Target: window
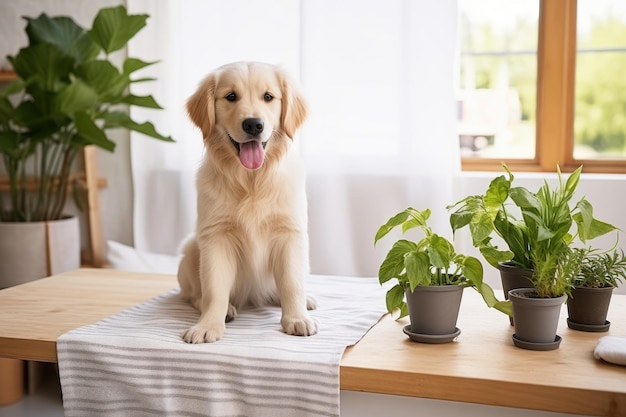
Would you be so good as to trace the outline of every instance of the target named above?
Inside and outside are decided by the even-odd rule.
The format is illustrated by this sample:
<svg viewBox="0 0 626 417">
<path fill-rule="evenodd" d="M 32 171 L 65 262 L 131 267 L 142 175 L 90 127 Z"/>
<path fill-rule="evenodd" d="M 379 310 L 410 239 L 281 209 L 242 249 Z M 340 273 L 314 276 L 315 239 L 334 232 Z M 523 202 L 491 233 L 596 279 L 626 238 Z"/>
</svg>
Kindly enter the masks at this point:
<svg viewBox="0 0 626 417">
<path fill-rule="evenodd" d="M 585 172 L 626 172 L 626 79 L 622 76 L 626 71 L 626 3 L 620 0 L 535 0 L 531 1 L 459 0 L 460 28 L 460 43 L 459 76 L 457 92 L 458 108 L 458 132 L 465 170 L 500 170 L 502 160 L 515 170 L 554 172 L 557 164 L 565 171 L 585 164 Z"/>
<path fill-rule="evenodd" d="M 458 131 L 462 155 L 467 158 L 509 158 L 514 155 L 518 158 L 532 159 L 535 153 L 537 59 L 539 1 L 508 2 L 495 0 L 460 0 L 461 12 L 459 25 L 460 41 L 460 70 L 457 93 L 458 117 Z"/>
<path fill-rule="evenodd" d="M 576 75 L 575 83 L 574 130 L 574 158 L 581 160 L 589 159 L 600 160 L 614 159 L 626 162 L 626 77 L 626 6 L 623 1 L 589 0 L 578 0 Z"/>
</svg>

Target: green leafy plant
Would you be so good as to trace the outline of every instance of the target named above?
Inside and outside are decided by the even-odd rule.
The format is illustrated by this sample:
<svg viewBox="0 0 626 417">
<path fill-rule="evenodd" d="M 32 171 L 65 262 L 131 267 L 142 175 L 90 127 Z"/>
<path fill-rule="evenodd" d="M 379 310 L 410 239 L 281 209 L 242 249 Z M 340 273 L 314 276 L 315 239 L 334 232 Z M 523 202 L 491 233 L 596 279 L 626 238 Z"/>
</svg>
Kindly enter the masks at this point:
<svg viewBox="0 0 626 417">
<path fill-rule="evenodd" d="M 508 176 L 502 175 L 492 180 L 485 194 L 469 196 L 452 205 L 448 206 L 449 210 L 456 209 L 450 216 L 451 225 L 454 232 L 468 225 L 471 234 L 473 245 L 478 248 L 487 262 L 496 268 L 499 262 L 511 261 L 516 267 L 533 270 L 532 281 L 538 297 L 555 297 L 569 292 L 571 288 L 571 273 L 576 271 L 578 259 L 572 252 L 572 244 L 578 240 L 583 243 L 617 229 L 612 225 L 601 221 L 593 217 L 593 209 L 591 203 L 583 197 L 572 207 L 570 206 L 579 183 L 582 167 L 575 170 L 565 181 L 557 166 L 558 186 L 552 190 L 546 180 L 535 194 L 524 187 L 512 187 L 514 176 L 504 164 L 503 166 Z M 501 250 L 491 242 L 494 235 L 503 239 L 507 246 L 507 250 Z M 575 235 L 570 233 L 575 227 Z"/>
<path fill-rule="evenodd" d="M 583 287 L 595 288 L 610 287 L 618 287 L 626 277 L 626 256 L 622 249 L 611 249 L 606 251 L 590 248 L 576 248 L 575 250 L 581 258 L 581 263 L 577 273 L 574 277 L 573 281 L 573 285 Z"/>
<path fill-rule="evenodd" d="M 427 225 L 427 221 L 431 214 L 429 209 L 419 211 L 409 207 L 391 218 L 378 229 L 374 240 L 375 244 L 397 226 L 401 226 L 403 233 L 414 228 L 420 228 L 425 236 L 417 242 L 404 239 L 396 241 L 386 256 L 379 269 L 379 281 L 381 285 L 395 278 L 398 282 L 386 293 L 386 303 L 389 313 L 399 310 L 400 314 L 398 318 L 402 318 L 408 314 L 408 308 L 404 299 L 406 289 L 412 291 L 418 286 L 455 285 L 461 285 L 474 288 L 480 293 L 488 306 L 493 307 L 509 315 L 511 314 L 509 302 L 497 300 L 490 286 L 483 281 L 483 268 L 481 263 L 477 258 L 456 253 L 454 246 L 448 239 L 433 232 L 431 228 Z"/>
<path fill-rule="evenodd" d="M 153 64 L 128 56 L 119 69 L 110 59 L 110 54 L 125 47 L 128 41 L 145 26 L 148 15 L 129 15 L 123 6 L 101 9 L 95 18 L 91 29 L 86 30 L 66 16 L 52 17 L 42 14 L 37 19 L 27 18 L 26 31 L 29 43 L 14 56 L 8 57 L 18 78 L 0 91 L 0 149 L 10 185 L 10 196 L 8 208 L 0 198 L 0 220 L 20 222 L 60 219 L 72 180 L 72 169 L 81 148 L 92 144 L 112 152 L 116 144 L 107 138 L 106 131 L 115 128 L 129 129 L 160 140 L 173 141 L 171 137 L 162 136 L 150 122 L 138 123 L 128 115 L 128 106 L 162 109 L 152 96 L 136 96 L 129 93 L 127 88 L 133 83 L 153 80 L 148 78 L 131 79 L 131 75 L 138 70 Z"/>
</svg>

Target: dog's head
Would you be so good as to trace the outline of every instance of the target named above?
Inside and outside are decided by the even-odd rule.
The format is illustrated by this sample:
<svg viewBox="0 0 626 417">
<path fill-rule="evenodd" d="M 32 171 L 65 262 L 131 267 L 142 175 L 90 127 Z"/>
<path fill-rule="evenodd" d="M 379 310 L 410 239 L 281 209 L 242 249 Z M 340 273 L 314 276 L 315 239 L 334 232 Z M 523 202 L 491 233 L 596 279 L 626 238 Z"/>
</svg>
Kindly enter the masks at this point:
<svg viewBox="0 0 626 417">
<path fill-rule="evenodd" d="M 198 89 L 187 102 L 187 110 L 192 121 L 201 129 L 208 151 L 219 153 L 222 159 L 238 158 L 243 166 L 252 170 L 260 168 L 267 159 L 278 159 L 285 151 L 288 141 L 292 140 L 297 129 L 302 125 L 307 113 L 307 109 L 305 101 L 293 82 L 283 71 L 273 65 L 253 62 L 228 64 L 219 68 L 205 78 Z"/>
</svg>

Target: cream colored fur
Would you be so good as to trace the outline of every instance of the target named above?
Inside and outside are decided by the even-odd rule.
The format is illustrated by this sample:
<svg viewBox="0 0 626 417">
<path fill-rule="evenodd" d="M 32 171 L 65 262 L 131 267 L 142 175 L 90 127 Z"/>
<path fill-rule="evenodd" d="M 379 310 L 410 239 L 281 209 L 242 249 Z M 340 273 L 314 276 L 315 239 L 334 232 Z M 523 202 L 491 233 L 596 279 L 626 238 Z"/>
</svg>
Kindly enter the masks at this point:
<svg viewBox="0 0 626 417">
<path fill-rule="evenodd" d="M 314 302 L 305 296 L 303 281 L 308 271 L 307 210 L 303 169 L 292 143 L 294 135 L 305 119 L 307 112 L 306 103 L 292 81 L 277 67 L 267 64 L 249 62 L 228 64 L 208 75 L 188 101 L 187 108 L 191 120 L 202 130 L 205 146 L 205 156 L 197 175 L 198 215 L 196 234 L 185 242 L 178 275 L 182 295 L 201 313 L 199 321 L 184 333 L 183 338 L 188 343 L 215 342 L 224 335 L 226 321 L 234 319 L 238 309 L 248 306 L 280 305 L 282 309 L 281 326 L 290 335 L 311 335 L 317 332 L 317 324 L 309 315 L 307 309 L 315 308 Z M 257 169 L 246 168 L 238 157 L 238 146 L 249 140 L 266 141 L 263 164 Z M 252 118 L 262 119 L 264 131 L 255 137 L 243 131 L 242 121 Z"/>
</svg>

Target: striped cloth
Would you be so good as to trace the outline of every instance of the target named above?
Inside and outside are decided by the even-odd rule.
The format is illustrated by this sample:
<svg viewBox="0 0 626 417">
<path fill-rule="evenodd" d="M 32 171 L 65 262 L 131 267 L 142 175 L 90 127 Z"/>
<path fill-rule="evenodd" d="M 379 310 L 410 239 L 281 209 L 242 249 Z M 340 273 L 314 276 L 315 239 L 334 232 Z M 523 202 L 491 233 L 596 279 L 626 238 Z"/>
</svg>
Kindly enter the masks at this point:
<svg viewBox="0 0 626 417">
<path fill-rule="evenodd" d="M 339 416 L 339 366 L 345 347 L 356 343 L 385 313 L 384 293 L 375 279 L 321 276 L 313 275 L 307 279 L 307 292 L 316 299 L 319 308 L 311 312 L 320 326 L 319 334 L 308 337 L 289 336 L 283 333 L 280 324 L 280 308 L 266 307 L 240 312 L 235 320 L 227 324 L 225 335 L 220 341 L 210 344 L 186 344 L 181 338 L 182 332 L 197 321 L 198 313 L 181 299 L 177 289 L 96 323 L 70 331 L 57 340 L 58 361 L 66 417 L 113 416 L 213 416 L 217 417 L 254 416 Z"/>
</svg>

